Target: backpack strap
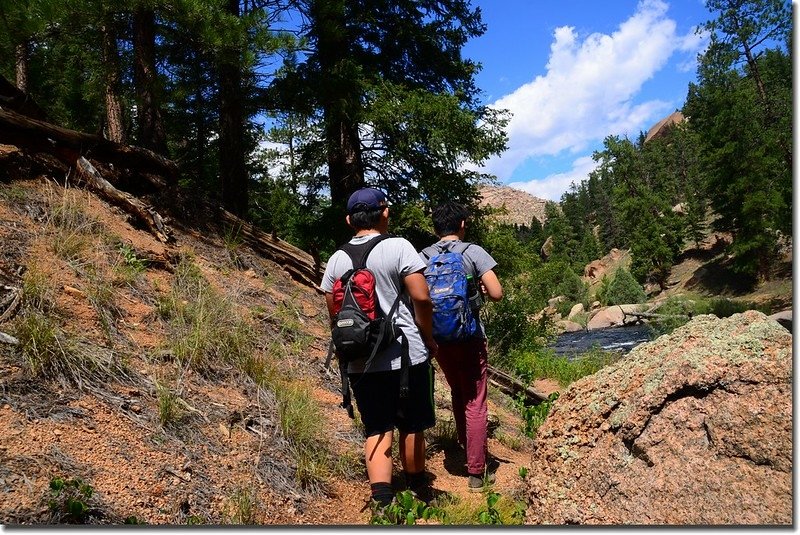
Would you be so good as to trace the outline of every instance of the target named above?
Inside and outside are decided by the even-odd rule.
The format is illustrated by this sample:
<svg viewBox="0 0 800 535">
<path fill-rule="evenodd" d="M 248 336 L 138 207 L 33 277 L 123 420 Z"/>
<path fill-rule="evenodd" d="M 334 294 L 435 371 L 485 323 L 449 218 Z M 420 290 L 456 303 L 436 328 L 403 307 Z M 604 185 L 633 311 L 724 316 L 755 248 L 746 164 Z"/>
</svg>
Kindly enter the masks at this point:
<svg viewBox="0 0 800 535">
<path fill-rule="evenodd" d="M 395 236 L 388 234 L 381 234 L 373 238 L 369 239 L 365 243 L 357 244 L 353 244 L 349 242 L 344 244 L 340 248 L 350 257 L 354 270 L 366 268 L 366 259 L 377 244 L 384 240 Z"/>
<path fill-rule="evenodd" d="M 456 245 L 456 240 L 445 242 L 444 245 L 437 247 L 436 244 L 424 248 L 421 252 L 429 262 L 431 258 L 437 254 L 448 252 L 455 252 L 463 255 L 466 250 L 473 244 L 470 242 L 463 242 L 463 241 Z M 473 262 L 469 262 L 473 265 L 473 270 L 477 277 L 477 269 Z"/>
</svg>

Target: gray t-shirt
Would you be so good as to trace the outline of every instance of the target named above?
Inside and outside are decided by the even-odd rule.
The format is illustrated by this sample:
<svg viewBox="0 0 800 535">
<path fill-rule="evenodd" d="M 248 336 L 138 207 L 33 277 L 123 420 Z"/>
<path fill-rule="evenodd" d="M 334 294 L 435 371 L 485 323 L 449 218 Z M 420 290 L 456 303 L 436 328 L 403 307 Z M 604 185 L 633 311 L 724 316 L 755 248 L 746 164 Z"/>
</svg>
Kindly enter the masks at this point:
<svg viewBox="0 0 800 535">
<path fill-rule="evenodd" d="M 468 273 L 478 280 L 487 272 L 495 268 L 497 263 L 485 249 L 474 243 L 469 242 L 470 244 L 462 254 L 464 258 L 464 263 Z M 462 249 L 461 240 L 442 240 L 422 250 L 419 256 L 427 264 L 429 258 L 436 254 L 442 253 L 447 249 L 458 251 Z M 477 337 L 485 337 L 483 326 L 478 316 L 478 330 Z"/>
<path fill-rule="evenodd" d="M 397 296 L 401 293 L 401 300 L 396 313 L 392 319 L 395 326 L 403 331 L 409 341 L 409 355 L 412 365 L 424 362 L 428 357 L 428 352 L 414 319 L 410 298 L 404 290 L 403 280 L 407 275 L 424 270 L 426 266 L 419 256 L 411 243 L 401 237 L 393 237 L 384 240 L 376 245 L 367 258 L 366 267 L 372 271 L 376 278 L 376 290 L 380 306 L 384 314 L 388 314 Z M 335 281 L 353 267 L 351 259 L 344 251 L 338 250 L 329 258 L 320 286 L 324 292 L 332 292 Z M 367 372 L 387 371 L 391 369 L 399 369 L 401 364 L 401 346 L 399 336 L 396 342 L 376 355 Z M 348 373 L 359 373 L 364 371 L 365 359 L 351 362 L 348 366 Z M 350 243 L 355 245 L 362 244 L 378 235 L 372 235 L 351 238 Z"/>
</svg>

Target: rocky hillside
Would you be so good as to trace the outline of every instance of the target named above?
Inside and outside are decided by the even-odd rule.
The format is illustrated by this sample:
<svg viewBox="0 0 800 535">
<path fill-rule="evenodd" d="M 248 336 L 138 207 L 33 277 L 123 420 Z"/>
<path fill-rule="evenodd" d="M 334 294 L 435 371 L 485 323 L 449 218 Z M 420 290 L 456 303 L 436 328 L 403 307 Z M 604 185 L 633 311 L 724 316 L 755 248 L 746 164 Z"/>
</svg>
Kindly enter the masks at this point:
<svg viewBox="0 0 800 535">
<path fill-rule="evenodd" d="M 324 300 L 314 286 L 298 282 L 299 274 L 246 245 L 243 228 L 228 225 L 196 205 L 185 219 L 179 210 L 165 217 L 173 240 L 164 243 L 125 212 L 83 189 L 62 187 L 62 174 L 15 158 L 16 167 L 0 175 L 0 381 L 0 524 L 88 523 L 333 525 L 366 524 L 370 517 L 359 424 L 341 410 L 338 373 L 323 368 L 329 340 Z M 455 446 L 448 388 L 438 373 L 435 395 L 439 425 L 428 436 L 428 468 L 435 496 L 446 497 L 465 511 L 477 511 L 486 497 L 467 493 L 463 450 Z M 518 472 L 530 459 L 530 440 L 522 433 L 522 422 L 507 397 L 493 390 L 489 404 L 493 424 L 489 447 L 498 467 L 496 490 L 509 507 L 522 496 L 523 482 Z M 404 488 L 399 464 L 394 481 L 397 490 Z M 25 169 L 38 169 L 26 178 Z"/>
<path fill-rule="evenodd" d="M 480 206 L 494 208 L 500 210 L 496 220 L 505 223 L 519 225 L 529 225 L 534 217 L 544 224 L 545 218 L 545 205 L 547 201 L 534 196 L 526 192 L 505 186 L 484 186 L 480 188 L 481 199 Z"/>
</svg>

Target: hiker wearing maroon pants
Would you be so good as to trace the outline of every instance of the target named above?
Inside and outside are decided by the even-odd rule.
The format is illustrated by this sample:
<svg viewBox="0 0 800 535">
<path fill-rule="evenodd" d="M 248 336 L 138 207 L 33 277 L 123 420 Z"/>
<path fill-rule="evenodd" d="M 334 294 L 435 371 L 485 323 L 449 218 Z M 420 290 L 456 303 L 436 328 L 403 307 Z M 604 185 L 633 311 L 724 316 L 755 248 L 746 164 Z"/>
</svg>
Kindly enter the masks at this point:
<svg viewBox="0 0 800 535">
<path fill-rule="evenodd" d="M 487 341 L 479 317 L 477 331 L 469 340 L 439 343 L 436 358 L 450 387 L 453 412 L 460 444 L 465 448 L 469 490 L 478 491 L 494 481 L 494 474 L 486 472 L 488 414 L 487 401 Z M 481 295 L 493 301 L 502 299 L 502 287 L 494 271 L 498 263 L 478 244 L 463 242 L 469 213 L 465 206 L 450 201 L 437 207 L 432 212 L 433 228 L 440 241 L 422 250 L 420 255 L 427 263 L 432 257 L 445 251 L 460 252 L 467 275 L 477 282 L 476 286 Z"/>
</svg>

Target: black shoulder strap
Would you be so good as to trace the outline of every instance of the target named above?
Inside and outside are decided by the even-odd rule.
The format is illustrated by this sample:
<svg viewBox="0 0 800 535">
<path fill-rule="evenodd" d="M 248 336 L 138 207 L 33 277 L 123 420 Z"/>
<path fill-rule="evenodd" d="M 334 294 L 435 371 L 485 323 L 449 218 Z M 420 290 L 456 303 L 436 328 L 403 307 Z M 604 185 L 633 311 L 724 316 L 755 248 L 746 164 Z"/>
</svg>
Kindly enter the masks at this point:
<svg viewBox="0 0 800 535">
<path fill-rule="evenodd" d="M 368 240 L 364 243 L 360 244 L 353 244 L 349 242 L 344 244 L 340 247 L 350 258 L 353 264 L 353 269 L 363 269 L 366 265 L 366 261 L 373 248 L 380 242 L 394 236 L 389 234 L 382 234 Z"/>
</svg>

